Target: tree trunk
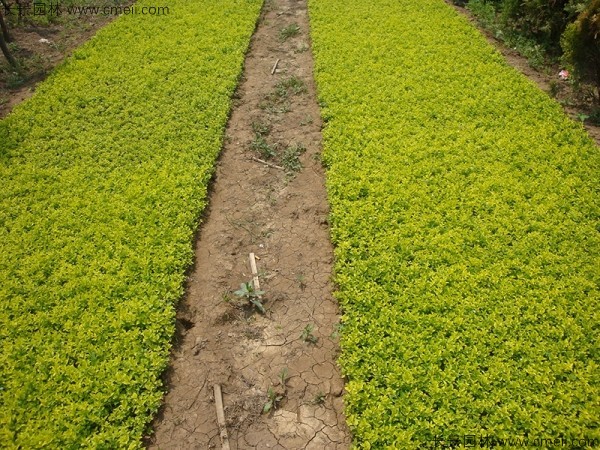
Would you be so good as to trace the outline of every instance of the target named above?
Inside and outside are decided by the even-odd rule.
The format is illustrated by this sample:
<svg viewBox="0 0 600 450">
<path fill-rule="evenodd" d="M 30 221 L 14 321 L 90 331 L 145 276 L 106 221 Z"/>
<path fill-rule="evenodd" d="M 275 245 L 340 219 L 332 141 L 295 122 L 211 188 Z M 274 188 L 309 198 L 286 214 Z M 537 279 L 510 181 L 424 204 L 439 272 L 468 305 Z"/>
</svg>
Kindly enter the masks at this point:
<svg viewBox="0 0 600 450">
<path fill-rule="evenodd" d="M 599 107 L 600 105 L 600 62 L 598 62 L 596 73 L 596 81 L 597 95 L 596 100 Z"/>
<path fill-rule="evenodd" d="M 0 48 L 10 65 L 16 68 L 17 67 L 17 63 L 13 56 L 8 48 L 7 43 L 5 37 L 4 30 L 6 26 L 1 11 L 0 12 L 0 24 L 2 27 L 2 33 L 0 33 Z"/>
<path fill-rule="evenodd" d="M 10 36 L 7 25 L 2 14 L 2 12 L 0 9 L 0 28 L 5 42 L 11 42 L 12 40 L 11 36 Z"/>
</svg>

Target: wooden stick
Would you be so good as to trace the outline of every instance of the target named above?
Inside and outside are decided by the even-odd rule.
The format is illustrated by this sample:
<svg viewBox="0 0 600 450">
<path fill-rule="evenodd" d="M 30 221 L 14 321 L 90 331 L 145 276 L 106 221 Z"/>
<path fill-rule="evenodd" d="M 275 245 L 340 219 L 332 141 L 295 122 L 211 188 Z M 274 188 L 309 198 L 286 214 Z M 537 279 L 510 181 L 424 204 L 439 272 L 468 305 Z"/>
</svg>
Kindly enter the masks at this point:
<svg viewBox="0 0 600 450">
<path fill-rule="evenodd" d="M 258 158 L 254 157 L 250 158 L 254 161 L 261 163 L 273 168 L 281 170 L 285 170 L 283 167 L 273 164 Z"/>
<path fill-rule="evenodd" d="M 216 384 L 214 386 L 214 391 L 215 405 L 216 407 L 218 424 L 220 429 L 220 434 L 222 445 L 222 450 L 230 450 L 229 439 L 227 431 L 222 397 L 222 393 L 220 385 Z"/>
<path fill-rule="evenodd" d="M 250 253 L 249 256 L 250 265 L 252 273 L 253 279 L 253 286 L 255 291 L 261 290 L 260 289 L 260 285 L 259 281 L 257 268 L 256 261 L 254 253 Z"/>
<path fill-rule="evenodd" d="M 273 75 L 277 69 L 277 67 L 280 61 L 280 59 L 277 59 L 271 71 L 271 75 Z"/>
</svg>

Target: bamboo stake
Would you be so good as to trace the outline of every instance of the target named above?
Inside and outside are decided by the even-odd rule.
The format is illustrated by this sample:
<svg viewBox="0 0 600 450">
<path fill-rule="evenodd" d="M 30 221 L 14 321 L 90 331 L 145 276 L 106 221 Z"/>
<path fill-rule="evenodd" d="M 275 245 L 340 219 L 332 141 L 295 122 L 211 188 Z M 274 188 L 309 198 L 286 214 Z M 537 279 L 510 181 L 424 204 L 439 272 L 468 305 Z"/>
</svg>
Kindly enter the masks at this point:
<svg viewBox="0 0 600 450">
<path fill-rule="evenodd" d="M 259 281 L 256 260 L 254 253 L 250 253 L 249 256 L 249 260 L 253 278 L 253 286 L 255 291 L 256 291 L 260 290 L 260 286 Z"/>
<path fill-rule="evenodd" d="M 215 383 L 214 388 L 215 408 L 216 406 L 218 424 L 220 429 L 220 436 L 222 444 L 222 450 L 230 450 L 229 439 L 226 427 L 221 387 Z"/>
</svg>

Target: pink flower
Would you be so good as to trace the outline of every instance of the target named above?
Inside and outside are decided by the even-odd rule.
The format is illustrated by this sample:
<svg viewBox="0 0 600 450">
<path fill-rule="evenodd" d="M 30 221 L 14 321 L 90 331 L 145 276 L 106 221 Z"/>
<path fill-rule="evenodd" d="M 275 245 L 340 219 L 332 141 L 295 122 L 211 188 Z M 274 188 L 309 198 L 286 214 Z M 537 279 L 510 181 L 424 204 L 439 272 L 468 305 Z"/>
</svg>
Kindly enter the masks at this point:
<svg viewBox="0 0 600 450">
<path fill-rule="evenodd" d="M 558 75 L 561 80 L 563 80 L 563 81 L 568 79 L 570 75 L 568 71 L 564 69 L 560 71 Z"/>
</svg>

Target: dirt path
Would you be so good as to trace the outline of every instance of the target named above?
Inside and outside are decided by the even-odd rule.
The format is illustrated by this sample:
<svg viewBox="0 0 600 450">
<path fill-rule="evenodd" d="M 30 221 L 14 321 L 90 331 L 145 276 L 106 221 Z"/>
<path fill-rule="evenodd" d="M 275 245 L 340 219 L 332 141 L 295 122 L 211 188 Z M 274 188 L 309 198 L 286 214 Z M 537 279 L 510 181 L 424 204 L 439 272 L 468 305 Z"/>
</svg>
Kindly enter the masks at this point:
<svg viewBox="0 0 600 450">
<path fill-rule="evenodd" d="M 187 296 L 179 312 L 181 342 L 174 354 L 165 405 L 154 425 L 155 433 L 147 442 L 149 449 L 204 449 L 221 447 L 213 396 L 213 384 L 222 385 L 231 449 L 347 449 L 350 441 L 344 421 L 342 395 L 344 385 L 335 362 L 338 351 L 336 329 L 339 319 L 337 306 L 331 295 L 332 252 L 327 223 L 328 209 L 320 160 L 321 124 L 312 75 L 313 63 L 310 48 L 306 0 L 268 0 L 247 56 L 244 75 L 227 130 L 225 147 L 217 167 L 210 208 L 196 246 L 196 266 L 190 276 Z M 246 300 L 232 293 L 251 278 L 248 256 L 251 251 L 256 254 L 266 314 L 262 314 Z M 270 391 L 280 401 L 267 413 L 263 412 Z M 266 159 L 283 170 L 254 161 L 252 157 Z M 277 71 L 270 74 L 278 59 Z"/>
</svg>

